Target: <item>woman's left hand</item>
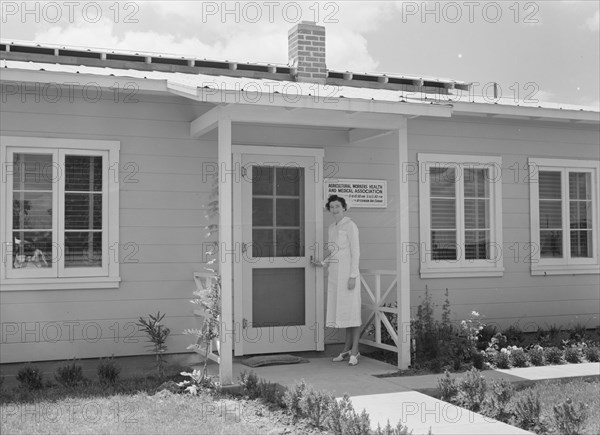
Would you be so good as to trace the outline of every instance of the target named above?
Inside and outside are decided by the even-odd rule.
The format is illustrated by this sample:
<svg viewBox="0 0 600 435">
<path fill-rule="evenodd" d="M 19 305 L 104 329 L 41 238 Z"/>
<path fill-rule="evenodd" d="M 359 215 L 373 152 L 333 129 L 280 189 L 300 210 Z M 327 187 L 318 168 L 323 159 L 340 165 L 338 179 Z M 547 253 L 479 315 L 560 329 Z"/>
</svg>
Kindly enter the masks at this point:
<svg viewBox="0 0 600 435">
<path fill-rule="evenodd" d="M 348 283 L 348 288 L 349 290 L 353 290 L 355 287 L 356 282 L 356 278 L 349 278 Z"/>
</svg>

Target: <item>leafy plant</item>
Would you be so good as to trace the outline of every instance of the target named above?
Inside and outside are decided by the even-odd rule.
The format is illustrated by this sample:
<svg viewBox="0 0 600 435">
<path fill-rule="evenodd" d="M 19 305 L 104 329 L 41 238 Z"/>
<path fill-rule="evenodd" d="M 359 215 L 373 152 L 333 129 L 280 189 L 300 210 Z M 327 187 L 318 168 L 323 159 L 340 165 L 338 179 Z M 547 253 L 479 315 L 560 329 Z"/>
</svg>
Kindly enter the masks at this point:
<svg viewBox="0 0 600 435">
<path fill-rule="evenodd" d="M 60 366 L 56 369 L 55 380 L 60 384 L 70 388 L 75 387 L 80 384 L 84 382 L 83 370 L 82 366 L 77 364 L 74 358 L 71 364 L 67 363 Z"/>
<path fill-rule="evenodd" d="M 585 348 L 584 349 L 584 354 L 586 358 L 589 362 L 596 362 L 600 361 L 600 348 L 598 347 L 587 347 Z"/>
<path fill-rule="evenodd" d="M 184 391 L 190 394 L 195 396 L 205 388 L 214 388 L 214 384 L 212 383 L 212 379 L 205 377 L 203 372 L 200 370 L 194 370 L 191 372 L 180 372 L 181 376 L 188 377 L 192 380 L 184 380 L 178 383 L 177 382 L 177 386 L 184 389 Z"/>
<path fill-rule="evenodd" d="M 524 350 L 521 348 L 515 348 L 511 350 L 510 355 L 510 360 L 514 368 L 515 367 L 526 367 L 528 364 L 528 357 Z"/>
<path fill-rule="evenodd" d="M 389 420 L 388 420 L 386 425 L 382 430 L 378 423 L 378 427 L 374 435 L 411 435 L 413 431 L 409 431 L 407 427 L 403 425 L 400 420 L 397 424 L 395 428 L 391 426 Z"/>
<path fill-rule="evenodd" d="M 328 393 L 321 391 L 316 391 L 311 387 L 304 389 L 299 401 L 299 406 L 302 414 L 308 417 L 316 428 L 322 428 L 322 427 L 332 403 L 335 399 Z"/>
<path fill-rule="evenodd" d="M 522 344 L 524 340 L 524 333 L 520 327 L 516 322 L 503 331 L 503 335 L 507 338 L 508 342 L 514 344 L 512 345 Z"/>
<path fill-rule="evenodd" d="M 32 366 L 27 365 L 19 370 L 17 374 L 16 378 L 20 385 L 30 391 L 39 390 L 43 388 L 42 375 L 38 367 Z"/>
<path fill-rule="evenodd" d="M 549 347 L 544 350 L 544 357 L 547 363 L 550 364 L 560 364 L 562 361 L 563 352 L 559 349 L 556 347 Z"/>
<path fill-rule="evenodd" d="M 440 394 L 440 399 L 448 402 L 453 403 L 455 398 L 458 393 L 459 389 L 455 379 L 453 379 L 448 371 L 445 370 L 444 377 L 438 379 L 438 383 L 437 387 Z"/>
<path fill-rule="evenodd" d="M 511 399 L 514 394 L 514 388 L 510 382 L 504 379 L 497 379 L 492 381 L 489 386 L 486 400 L 483 406 L 483 413 L 487 416 L 500 421 L 508 421 L 512 413 L 510 412 L 509 405 Z"/>
<path fill-rule="evenodd" d="M 121 369 L 114 360 L 112 356 L 110 358 L 102 359 L 97 369 L 97 375 L 100 383 L 107 385 L 114 385 L 118 380 Z"/>
<path fill-rule="evenodd" d="M 510 352 L 505 348 L 500 350 L 502 351 L 496 353 L 494 357 L 494 363 L 497 368 L 502 369 L 508 369 L 510 366 Z"/>
<path fill-rule="evenodd" d="M 471 410 L 475 412 L 479 411 L 484 401 L 487 389 L 487 385 L 485 380 L 478 370 L 474 368 L 467 372 L 465 377 L 461 379 L 458 386 L 459 390 L 456 396 L 456 403 L 461 406 Z"/>
<path fill-rule="evenodd" d="M 155 315 L 150 314 L 148 320 L 140 316 L 138 323 L 136 325 L 140 327 L 140 329 L 148 335 L 148 340 L 151 344 L 147 345 L 155 355 L 156 359 L 156 366 L 159 376 L 164 377 L 165 362 L 163 356 L 167 349 L 166 340 L 170 333 L 170 329 L 164 326 L 160 323 L 166 315 L 159 312 Z"/>
<path fill-rule="evenodd" d="M 539 346 L 535 346 L 528 351 L 529 358 L 531 363 L 535 366 L 543 366 L 544 364 L 544 352 L 543 348 Z"/>
<path fill-rule="evenodd" d="M 512 411 L 514 416 L 514 421 L 516 425 L 526 430 L 535 431 L 543 431 L 545 427 L 540 418 L 541 414 L 541 402 L 538 394 L 533 392 L 533 390 L 528 390 L 527 393 L 520 397 L 513 407 Z"/>
<path fill-rule="evenodd" d="M 581 361 L 581 352 L 579 348 L 575 346 L 571 346 L 573 347 L 566 347 L 564 350 L 564 360 L 570 363 L 580 363 Z"/>
<path fill-rule="evenodd" d="M 566 401 L 553 406 L 553 414 L 555 423 L 559 433 L 567 435 L 575 435 L 580 434 L 588 417 L 587 406 L 583 403 L 579 403 L 576 408 L 570 398 L 566 400 Z"/>
<path fill-rule="evenodd" d="M 288 389 L 284 395 L 283 401 L 289 413 L 292 417 L 295 420 L 302 417 L 303 413 L 300 402 L 304 393 L 307 388 L 307 386 L 303 379 L 300 382 L 295 384 L 292 388 Z"/>
</svg>

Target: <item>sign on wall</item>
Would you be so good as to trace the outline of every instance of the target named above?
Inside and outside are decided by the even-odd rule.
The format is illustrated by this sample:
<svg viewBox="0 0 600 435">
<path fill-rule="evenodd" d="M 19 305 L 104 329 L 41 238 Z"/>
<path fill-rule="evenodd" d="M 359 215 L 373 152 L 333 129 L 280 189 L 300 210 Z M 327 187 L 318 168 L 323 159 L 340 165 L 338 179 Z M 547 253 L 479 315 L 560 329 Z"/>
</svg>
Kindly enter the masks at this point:
<svg viewBox="0 0 600 435">
<path fill-rule="evenodd" d="M 348 207 L 361 208 L 387 208 L 387 180 L 344 179 L 324 179 L 324 199 L 326 200 L 331 195 L 337 195 L 342 197 L 346 200 Z"/>
</svg>

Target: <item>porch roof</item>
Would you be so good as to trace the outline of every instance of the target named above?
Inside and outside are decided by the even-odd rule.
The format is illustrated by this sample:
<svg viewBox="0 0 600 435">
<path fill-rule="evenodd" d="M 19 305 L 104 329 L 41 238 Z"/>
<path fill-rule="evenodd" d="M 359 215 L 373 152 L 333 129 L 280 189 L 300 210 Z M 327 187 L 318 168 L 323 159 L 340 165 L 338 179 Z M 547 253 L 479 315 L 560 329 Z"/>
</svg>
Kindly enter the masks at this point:
<svg viewBox="0 0 600 435">
<path fill-rule="evenodd" d="M 126 79 L 147 84 L 139 89 L 168 92 L 201 101 L 219 104 L 233 103 L 298 107 L 317 107 L 333 109 L 423 116 L 448 116 L 452 113 L 470 116 L 487 116 L 525 119 L 530 120 L 545 119 L 592 123 L 600 123 L 600 111 L 595 107 L 545 102 L 526 104 L 506 97 L 495 101 L 466 92 L 457 87 L 450 88 L 448 94 L 434 94 L 392 89 L 380 89 L 376 88 L 299 82 L 290 80 L 239 76 L 185 73 L 176 71 L 146 70 L 31 61 L 0 59 L 0 66 L 3 70 L 2 81 L 41 81 L 39 72 L 49 76 L 53 74 Z M 22 72 L 36 73 L 36 80 L 26 80 Z M 45 82 L 59 82 L 56 77 Z M 87 84 L 79 79 L 80 86 Z M 312 104 L 301 104 L 308 101 Z"/>
</svg>

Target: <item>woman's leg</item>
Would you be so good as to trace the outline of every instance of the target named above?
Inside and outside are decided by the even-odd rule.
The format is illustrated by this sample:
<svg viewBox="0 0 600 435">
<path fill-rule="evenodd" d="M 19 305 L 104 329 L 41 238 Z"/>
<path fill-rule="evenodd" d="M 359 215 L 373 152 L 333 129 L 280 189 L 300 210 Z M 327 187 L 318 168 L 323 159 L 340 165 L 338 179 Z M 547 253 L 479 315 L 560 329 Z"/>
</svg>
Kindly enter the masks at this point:
<svg viewBox="0 0 600 435">
<path fill-rule="evenodd" d="M 353 347 L 353 338 L 352 329 L 354 328 L 345 328 L 345 343 L 343 352 L 351 351 Z"/>
<path fill-rule="evenodd" d="M 351 353 L 352 355 L 356 355 L 358 354 L 358 350 L 360 333 L 360 326 L 356 326 L 358 327 L 352 327 L 347 329 L 347 336 L 349 335 L 351 338 Z M 346 341 L 348 342 L 348 338 Z M 345 345 L 348 346 L 348 344 Z"/>
</svg>

